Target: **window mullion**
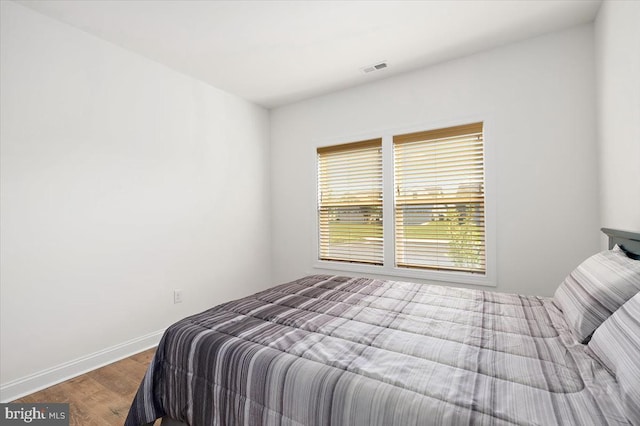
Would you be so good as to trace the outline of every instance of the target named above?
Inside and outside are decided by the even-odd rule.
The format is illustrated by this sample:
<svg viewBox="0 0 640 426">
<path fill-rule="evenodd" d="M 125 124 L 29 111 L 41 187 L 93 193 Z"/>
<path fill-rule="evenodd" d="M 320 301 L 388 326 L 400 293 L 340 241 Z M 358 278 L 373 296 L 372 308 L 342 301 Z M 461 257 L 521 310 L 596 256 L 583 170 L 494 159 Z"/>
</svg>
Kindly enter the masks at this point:
<svg viewBox="0 0 640 426">
<path fill-rule="evenodd" d="M 383 257 L 384 259 L 383 264 L 385 269 L 392 270 L 395 266 L 395 241 L 394 218 L 394 173 L 393 150 L 393 137 L 390 135 L 386 135 L 382 138 L 383 168 L 383 219 Z"/>
</svg>

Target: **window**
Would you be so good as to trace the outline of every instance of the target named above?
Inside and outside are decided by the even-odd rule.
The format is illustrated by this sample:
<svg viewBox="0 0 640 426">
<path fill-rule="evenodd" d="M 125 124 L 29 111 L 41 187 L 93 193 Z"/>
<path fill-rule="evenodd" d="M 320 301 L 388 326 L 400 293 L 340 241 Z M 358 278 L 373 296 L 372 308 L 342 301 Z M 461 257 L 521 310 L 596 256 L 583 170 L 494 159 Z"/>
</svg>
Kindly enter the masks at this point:
<svg viewBox="0 0 640 426">
<path fill-rule="evenodd" d="M 395 262 L 398 267 L 461 271 L 473 273 L 485 273 L 484 180 L 483 129 L 482 122 L 473 124 L 397 136 L 393 137 L 394 155 L 395 202 Z"/>
<path fill-rule="evenodd" d="M 317 149 L 318 165 L 318 203 L 319 259 L 327 260 L 382 265 L 383 259 L 382 186 L 382 169 L 381 138 L 359 142 Z"/>
<path fill-rule="evenodd" d="M 470 284 L 495 285 L 495 241 L 492 237 L 493 221 L 487 217 L 484 122 L 478 122 L 426 131 L 389 131 L 371 135 L 382 138 L 317 148 L 318 174 L 318 262 L 315 267 L 324 269 L 438 280 Z"/>
</svg>

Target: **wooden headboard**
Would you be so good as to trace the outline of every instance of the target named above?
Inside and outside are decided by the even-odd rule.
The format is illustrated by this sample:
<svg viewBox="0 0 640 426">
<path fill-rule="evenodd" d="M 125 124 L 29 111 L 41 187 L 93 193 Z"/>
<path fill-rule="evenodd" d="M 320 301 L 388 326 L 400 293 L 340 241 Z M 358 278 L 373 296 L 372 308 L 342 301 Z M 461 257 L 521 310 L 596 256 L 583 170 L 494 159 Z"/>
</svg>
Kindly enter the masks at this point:
<svg viewBox="0 0 640 426">
<path fill-rule="evenodd" d="M 618 230 L 607 228 L 601 228 L 602 232 L 608 236 L 609 240 L 608 245 L 610 250 L 617 244 L 625 251 L 629 257 L 640 260 L 640 233 Z"/>
</svg>

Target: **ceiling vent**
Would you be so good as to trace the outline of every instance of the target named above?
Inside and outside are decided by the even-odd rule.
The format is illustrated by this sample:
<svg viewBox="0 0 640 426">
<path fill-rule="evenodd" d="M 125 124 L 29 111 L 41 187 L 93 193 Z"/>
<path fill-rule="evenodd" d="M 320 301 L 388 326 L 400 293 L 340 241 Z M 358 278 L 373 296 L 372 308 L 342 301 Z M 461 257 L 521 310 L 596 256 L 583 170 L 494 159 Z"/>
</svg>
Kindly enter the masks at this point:
<svg viewBox="0 0 640 426">
<path fill-rule="evenodd" d="M 383 61 L 372 65 L 361 68 L 361 71 L 366 74 L 384 69 L 388 67 L 387 61 Z"/>
</svg>

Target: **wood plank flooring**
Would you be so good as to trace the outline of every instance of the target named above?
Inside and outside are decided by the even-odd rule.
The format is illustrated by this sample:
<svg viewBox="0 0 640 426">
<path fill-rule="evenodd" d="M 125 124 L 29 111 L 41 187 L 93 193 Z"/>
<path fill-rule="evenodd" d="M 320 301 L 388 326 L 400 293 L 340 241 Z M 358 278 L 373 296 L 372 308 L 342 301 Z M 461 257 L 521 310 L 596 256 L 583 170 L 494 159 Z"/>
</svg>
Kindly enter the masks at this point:
<svg viewBox="0 0 640 426">
<path fill-rule="evenodd" d="M 125 420 L 131 403 L 144 374 L 155 352 L 155 347 L 130 357 L 24 397 L 12 402 L 21 403 L 46 403 L 58 402 L 70 404 L 70 425 L 122 426 Z M 155 424 L 159 425 L 160 421 Z"/>
</svg>

